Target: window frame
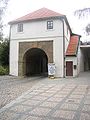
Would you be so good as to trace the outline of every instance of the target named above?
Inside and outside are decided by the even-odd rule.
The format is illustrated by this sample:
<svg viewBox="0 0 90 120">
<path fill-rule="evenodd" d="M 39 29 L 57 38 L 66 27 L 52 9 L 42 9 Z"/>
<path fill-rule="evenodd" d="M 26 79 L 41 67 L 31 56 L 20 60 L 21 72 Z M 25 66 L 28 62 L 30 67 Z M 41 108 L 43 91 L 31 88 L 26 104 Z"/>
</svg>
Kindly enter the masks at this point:
<svg viewBox="0 0 90 120">
<path fill-rule="evenodd" d="M 23 23 L 18 23 L 17 30 L 18 34 L 19 33 L 23 32 Z"/>
<path fill-rule="evenodd" d="M 48 20 L 47 23 L 47 30 L 52 30 L 53 28 L 53 20 Z"/>
</svg>

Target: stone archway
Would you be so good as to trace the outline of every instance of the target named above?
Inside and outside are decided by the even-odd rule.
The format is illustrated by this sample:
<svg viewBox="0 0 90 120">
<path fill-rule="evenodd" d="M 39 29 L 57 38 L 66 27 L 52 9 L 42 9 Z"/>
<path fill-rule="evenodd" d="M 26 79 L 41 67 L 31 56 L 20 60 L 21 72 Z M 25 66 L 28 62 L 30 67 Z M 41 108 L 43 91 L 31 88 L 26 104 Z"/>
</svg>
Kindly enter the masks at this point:
<svg viewBox="0 0 90 120">
<path fill-rule="evenodd" d="M 30 69 L 25 67 L 27 67 L 26 62 L 30 57 L 28 56 L 33 56 L 30 58 L 34 59 L 33 58 L 34 55 L 35 57 L 35 53 L 38 52 L 38 55 L 40 55 L 39 63 L 39 65 L 44 66 L 45 65 L 42 61 L 42 59 L 46 61 L 48 61 L 48 63 L 52 63 L 53 61 L 53 41 L 36 41 L 34 42 L 20 42 L 19 45 L 19 54 L 18 69 L 18 75 L 21 76 L 26 76 L 24 75 L 28 74 L 28 69 Z M 42 74 L 40 73 L 45 73 L 44 70 L 44 68 L 43 70 L 41 66 L 40 70 L 43 71 L 38 73 Z M 41 62 L 42 62 L 40 65 L 40 60 L 41 58 Z M 27 60 L 26 58 L 27 55 Z M 36 58 L 37 59 L 37 55 Z M 34 62 L 36 62 L 35 60 Z"/>
<path fill-rule="evenodd" d="M 25 53 L 23 60 L 24 58 L 24 62 L 23 66 L 24 72 L 23 70 L 24 74 L 24 75 L 29 76 L 39 76 L 37 75 L 42 76 L 47 76 L 48 74 L 48 58 L 45 52 L 42 50 L 38 48 L 33 48 L 29 50 Z"/>
</svg>

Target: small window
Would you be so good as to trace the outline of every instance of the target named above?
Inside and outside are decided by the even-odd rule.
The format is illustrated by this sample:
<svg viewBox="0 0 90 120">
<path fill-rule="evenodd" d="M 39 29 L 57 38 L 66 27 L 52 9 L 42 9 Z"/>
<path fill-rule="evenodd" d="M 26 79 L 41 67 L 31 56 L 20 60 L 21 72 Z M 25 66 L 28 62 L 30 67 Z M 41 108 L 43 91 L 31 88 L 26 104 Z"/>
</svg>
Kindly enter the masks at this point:
<svg viewBox="0 0 90 120">
<path fill-rule="evenodd" d="M 23 25 L 24 24 L 20 23 L 19 22 L 17 31 L 19 32 L 23 32 Z"/>
<path fill-rule="evenodd" d="M 47 21 L 47 29 L 53 29 L 53 21 Z"/>
</svg>

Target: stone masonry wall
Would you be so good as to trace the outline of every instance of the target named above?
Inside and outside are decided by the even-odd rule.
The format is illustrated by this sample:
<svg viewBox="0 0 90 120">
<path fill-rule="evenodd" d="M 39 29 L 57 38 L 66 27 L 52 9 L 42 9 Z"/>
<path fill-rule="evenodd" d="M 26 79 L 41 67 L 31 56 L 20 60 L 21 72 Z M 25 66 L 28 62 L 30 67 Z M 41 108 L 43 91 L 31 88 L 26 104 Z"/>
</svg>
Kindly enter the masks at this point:
<svg viewBox="0 0 90 120">
<path fill-rule="evenodd" d="M 34 42 L 20 42 L 19 45 L 19 55 L 18 68 L 18 75 L 20 76 L 24 76 L 24 56 L 26 52 L 32 48 L 38 48 L 44 51 L 46 54 L 48 58 L 48 63 L 52 63 L 53 61 L 53 41 L 36 41 Z"/>
</svg>

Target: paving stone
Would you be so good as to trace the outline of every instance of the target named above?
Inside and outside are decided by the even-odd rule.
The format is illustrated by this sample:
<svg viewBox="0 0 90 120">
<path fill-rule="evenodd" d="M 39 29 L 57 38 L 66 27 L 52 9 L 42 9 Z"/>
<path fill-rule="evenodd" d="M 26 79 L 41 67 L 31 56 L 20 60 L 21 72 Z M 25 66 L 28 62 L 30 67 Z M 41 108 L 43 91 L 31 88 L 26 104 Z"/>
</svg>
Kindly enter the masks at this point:
<svg viewBox="0 0 90 120">
<path fill-rule="evenodd" d="M 41 89 L 37 90 L 33 90 L 32 92 L 38 93 L 39 94 L 45 91 L 46 90 L 41 90 L 43 89 L 39 90 Z"/>
<path fill-rule="evenodd" d="M 87 95 L 89 95 L 90 97 L 90 91 L 88 91 Z"/>
<path fill-rule="evenodd" d="M 56 110 L 53 114 L 52 116 L 55 117 L 60 118 L 59 120 L 61 120 L 62 117 L 64 119 L 71 119 L 69 120 L 73 119 L 73 118 L 75 114 L 76 113 L 72 111 L 60 110 Z"/>
<path fill-rule="evenodd" d="M 33 108 L 30 106 L 20 105 L 16 104 L 18 105 L 13 106 L 8 110 L 13 111 L 17 113 L 21 112 L 19 113 L 26 112 L 27 110 L 31 110 Z"/>
<path fill-rule="evenodd" d="M 56 97 L 52 97 L 50 98 L 46 101 L 56 102 L 60 102 L 65 98 Z"/>
<path fill-rule="evenodd" d="M 54 118 L 50 118 L 46 117 L 41 120 L 56 120 Z M 60 118 L 60 120 L 61 120 L 61 119 Z"/>
<path fill-rule="evenodd" d="M 89 99 L 90 101 L 90 95 L 88 95 L 87 94 L 86 99 Z"/>
<path fill-rule="evenodd" d="M 76 87 L 76 85 L 72 84 L 73 85 L 68 85 L 68 83 L 65 87 L 65 89 L 72 89 Z"/>
<path fill-rule="evenodd" d="M 68 95 L 66 94 L 62 93 L 64 94 L 56 94 L 52 97 L 58 97 L 61 98 L 59 97 L 64 98 Z"/>
<path fill-rule="evenodd" d="M 24 102 L 26 100 L 23 96 L 23 98 L 16 100 L 17 105 L 18 104 Z"/>
<path fill-rule="evenodd" d="M 28 115 L 24 115 L 17 119 L 18 120 L 43 120 L 41 119 L 43 118 L 34 116 Z"/>
<path fill-rule="evenodd" d="M 55 102 L 51 103 L 53 102 L 45 102 L 40 105 L 40 106 L 44 107 L 48 107 L 53 108 L 59 103 Z"/>
<path fill-rule="evenodd" d="M 58 87 L 54 87 L 49 90 L 55 91 L 58 91 L 62 89 L 62 86 L 56 86 Z"/>
<path fill-rule="evenodd" d="M 75 91 L 71 94 L 74 95 L 85 95 L 85 91 Z"/>
<path fill-rule="evenodd" d="M 90 112 L 90 105 L 84 105 L 83 109 L 81 110 L 83 111 Z"/>
<path fill-rule="evenodd" d="M 69 98 L 76 99 L 81 99 L 85 96 L 81 95 L 73 95 L 72 93 L 69 97 Z"/>
<path fill-rule="evenodd" d="M 50 88 L 48 87 L 41 87 L 40 90 L 48 90 Z"/>
<path fill-rule="evenodd" d="M 16 118 L 20 115 L 15 113 L 16 112 L 13 112 L 9 111 L 11 112 L 7 111 L 3 111 L 5 112 L 0 113 L 0 120 L 14 120 L 14 118 Z"/>
<path fill-rule="evenodd" d="M 90 106 L 90 99 L 86 99 L 84 102 L 84 104 L 89 104 Z"/>
<path fill-rule="evenodd" d="M 65 88 L 61 91 L 65 92 L 69 92 L 73 89 L 71 88 Z"/>
<path fill-rule="evenodd" d="M 40 93 L 36 91 L 33 91 L 28 94 L 30 95 L 38 95 Z"/>
<path fill-rule="evenodd" d="M 50 88 L 55 86 L 57 84 L 52 83 L 54 84 L 51 83 L 50 84 L 46 84 L 48 85 L 46 86 L 45 85 L 44 83 L 44 87 L 47 87 Z"/>
<path fill-rule="evenodd" d="M 60 108 L 60 109 L 73 110 L 77 110 L 79 106 L 79 104 L 69 103 L 64 103 Z"/>
<path fill-rule="evenodd" d="M 25 119 L 26 120 L 41 120 L 43 118 L 38 117 L 30 116 Z"/>
<path fill-rule="evenodd" d="M 65 102 L 69 103 L 73 103 L 80 104 L 81 100 L 82 99 L 72 99 L 68 98 Z"/>
<path fill-rule="evenodd" d="M 45 116 L 52 110 L 49 108 L 38 107 L 36 108 L 30 112 L 29 113 L 29 114 L 36 115 L 41 116 L 39 115 Z"/>
<path fill-rule="evenodd" d="M 49 90 L 61 90 L 63 87 L 63 85 L 57 85 L 52 88 Z"/>
<path fill-rule="evenodd" d="M 78 84 L 77 89 L 85 89 L 89 86 L 87 85 L 79 85 Z"/>
<path fill-rule="evenodd" d="M 28 100 L 24 102 L 21 104 L 33 106 L 38 105 L 41 101 L 32 100 Z"/>
<path fill-rule="evenodd" d="M 66 95 L 70 93 L 67 91 L 60 91 L 56 93 L 58 94 L 56 95 Z"/>
<path fill-rule="evenodd" d="M 50 93 L 44 92 L 39 95 L 44 96 L 48 96 L 49 97 L 53 95 L 55 93 Z"/>
<path fill-rule="evenodd" d="M 78 94 L 85 94 L 86 92 L 86 88 L 85 90 L 81 89 L 75 89 L 77 90 L 73 91 L 73 93 L 76 92 Z"/>
<path fill-rule="evenodd" d="M 44 92 L 48 93 L 52 93 L 55 94 L 56 92 L 57 91 L 48 90 Z"/>
<path fill-rule="evenodd" d="M 81 113 L 80 120 L 90 120 L 90 114 L 88 113 Z"/>
<path fill-rule="evenodd" d="M 36 96 L 34 94 L 28 94 L 28 95 L 26 95 L 22 99 L 26 100 L 25 99 L 31 99 L 33 96 Z M 37 95 L 37 94 L 36 95 Z"/>
<path fill-rule="evenodd" d="M 47 96 L 42 96 L 38 95 L 40 96 L 35 96 L 31 99 L 35 100 L 39 100 L 42 101 L 47 99 L 49 97 Z"/>
</svg>

